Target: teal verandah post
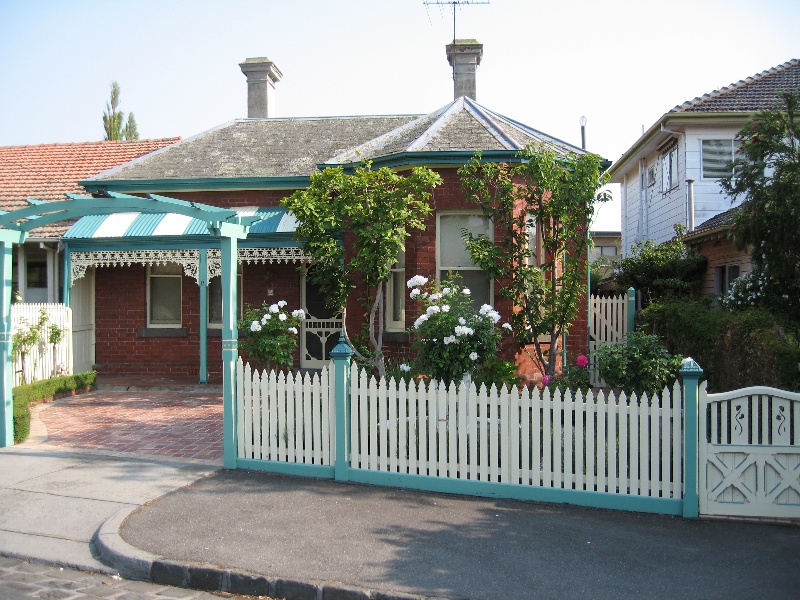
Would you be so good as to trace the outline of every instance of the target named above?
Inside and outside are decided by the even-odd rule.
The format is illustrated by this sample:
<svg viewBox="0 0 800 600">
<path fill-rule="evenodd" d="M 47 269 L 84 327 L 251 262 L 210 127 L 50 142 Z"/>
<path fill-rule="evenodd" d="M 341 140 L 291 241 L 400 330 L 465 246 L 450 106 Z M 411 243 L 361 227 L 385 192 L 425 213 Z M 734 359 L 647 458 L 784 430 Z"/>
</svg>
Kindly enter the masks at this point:
<svg viewBox="0 0 800 600">
<path fill-rule="evenodd" d="M 207 249 L 199 249 L 199 257 L 198 274 L 200 314 L 199 334 L 200 348 L 199 383 L 204 384 L 208 383 L 207 352 L 208 325 L 208 282 Z"/>
<path fill-rule="evenodd" d="M 685 358 L 679 372 L 682 378 L 684 394 L 684 473 L 683 516 L 689 518 L 697 517 L 699 513 L 698 486 L 698 449 L 699 433 L 698 428 L 699 380 L 704 370 L 691 358 Z"/>
<path fill-rule="evenodd" d="M 635 331 L 636 296 L 636 290 L 631 286 L 627 291 L 627 333 L 631 333 Z"/>
<path fill-rule="evenodd" d="M 2 312 L 0 318 L 0 359 L 3 363 L 0 367 L 0 391 L 2 403 L 2 409 L 0 413 L 0 447 L 8 447 L 14 445 L 13 418 L 13 402 L 12 393 L 13 381 L 12 346 L 13 334 L 11 322 L 12 284 L 12 252 L 14 243 L 22 244 L 28 234 L 16 231 L 0 230 L 0 308 Z"/>
<path fill-rule="evenodd" d="M 344 334 L 340 333 L 339 342 L 330 353 L 333 364 L 334 373 L 335 409 L 335 451 L 334 474 L 335 479 L 345 481 L 349 479 L 350 429 L 349 408 L 349 399 L 350 367 L 353 351 L 345 342 Z"/>
</svg>

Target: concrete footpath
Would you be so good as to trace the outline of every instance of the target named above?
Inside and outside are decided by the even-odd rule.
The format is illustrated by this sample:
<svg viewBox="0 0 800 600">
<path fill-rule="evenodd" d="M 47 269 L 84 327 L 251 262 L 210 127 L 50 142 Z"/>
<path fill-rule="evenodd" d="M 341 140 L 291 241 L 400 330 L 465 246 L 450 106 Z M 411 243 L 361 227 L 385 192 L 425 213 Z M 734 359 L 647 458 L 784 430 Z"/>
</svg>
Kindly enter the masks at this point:
<svg viewBox="0 0 800 600">
<path fill-rule="evenodd" d="M 179 587 L 306 600 L 396 600 L 425 597 L 484 600 L 512 598 L 654 598 L 795 599 L 800 588 L 800 527 L 777 524 L 695 520 L 523 502 L 452 496 L 250 472 L 218 470 L 219 464 L 161 459 L 136 454 L 78 450 L 45 444 L 43 433 L 35 431 L 29 443 L 0 451 L 0 555 L 154 582 L 171 588 L 116 589 L 103 597 L 132 599 L 207 597 Z M 64 584 L 55 595 L 35 591 L 3 594 L 2 579 L 15 577 L 16 584 L 47 585 L 62 572 L 26 573 L 24 565 L 0 562 L 0 598 L 32 597 L 73 599 L 94 598 Z M 95 588 L 109 588 L 108 580 Z"/>
</svg>

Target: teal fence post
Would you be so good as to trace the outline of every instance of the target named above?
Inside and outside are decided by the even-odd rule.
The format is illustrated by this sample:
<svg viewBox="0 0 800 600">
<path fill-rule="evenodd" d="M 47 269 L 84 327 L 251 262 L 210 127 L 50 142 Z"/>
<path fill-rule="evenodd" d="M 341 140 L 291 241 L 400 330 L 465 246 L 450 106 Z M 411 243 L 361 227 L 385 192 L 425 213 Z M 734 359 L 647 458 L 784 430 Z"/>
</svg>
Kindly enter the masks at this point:
<svg viewBox="0 0 800 600">
<path fill-rule="evenodd" d="M 333 363 L 335 392 L 335 422 L 336 426 L 334 476 L 336 480 L 348 481 L 349 477 L 350 431 L 349 406 L 349 391 L 350 367 L 353 350 L 346 344 L 343 331 L 340 335 L 338 344 L 331 350 L 330 355 Z"/>
<path fill-rule="evenodd" d="M 627 291 L 627 333 L 631 333 L 635 331 L 636 298 L 636 290 L 631 286 Z"/>
<path fill-rule="evenodd" d="M 687 518 L 696 518 L 699 513 L 698 488 L 698 451 L 699 433 L 698 429 L 699 381 L 704 370 L 691 358 L 685 358 L 679 372 L 682 378 L 684 394 L 684 473 L 683 516 Z"/>
<path fill-rule="evenodd" d="M 199 378 L 199 383 L 205 384 L 209 383 L 207 362 L 208 356 L 207 346 L 208 332 L 208 276 L 207 253 L 207 249 L 199 249 L 198 279 L 200 313 L 199 332 L 200 351 Z"/>
</svg>

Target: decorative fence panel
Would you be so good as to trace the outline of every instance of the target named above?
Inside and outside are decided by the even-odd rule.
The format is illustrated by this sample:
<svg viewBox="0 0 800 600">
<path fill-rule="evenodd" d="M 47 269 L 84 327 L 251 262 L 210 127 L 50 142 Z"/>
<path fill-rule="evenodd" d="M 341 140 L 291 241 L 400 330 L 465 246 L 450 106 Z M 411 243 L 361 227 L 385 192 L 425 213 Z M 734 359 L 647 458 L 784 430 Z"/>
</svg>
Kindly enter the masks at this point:
<svg viewBox="0 0 800 600">
<path fill-rule="evenodd" d="M 590 296 L 589 303 L 590 316 L 589 321 L 589 365 L 590 381 L 593 386 L 603 387 L 604 383 L 600 378 L 594 362 L 595 351 L 600 345 L 612 344 L 621 341 L 628 332 L 629 322 L 630 303 L 627 294 L 609 297 Z"/>
<path fill-rule="evenodd" d="M 297 374 L 273 371 L 258 373 L 239 359 L 237 366 L 237 404 L 236 408 L 237 454 L 239 458 L 273 462 L 321 465 L 329 466 L 333 464 L 334 432 L 333 382 L 329 368 L 323 368 L 320 372 Z"/>
<path fill-rule="evenodd" d="M 34 345 L 25 353 L 19 352 L 15 353 L 13 366 L 14 374 L 13 386 L 41 380 L 60 375 L 72 374 L 73 362 L 72 333 L 72 310 L 64 304 L 43 303 L 23 303 L 11 305 L 11 318 L 12 332 L 16 332 L 22 327 L 36 327 L 43 315 L 47 316 L 42 335 L 42 340 Z M 48 328 L 52 325 L 56 325 L 64 331 L 61 341 L 54 346 L 48 343 Z"/>
<path fill-rule="evenodd" d="M 351 467 L 356 469 L 474 481 L 651 497 L 680 499 L 682 494 L 682 397 L 679 384 L 652 399 L 610 395 L 541 391 L 536 388 L 489 389 L 471 384 L 449 387 L 371 378 L 354 366 L 351 375 Z"/>
<path fill-rule="evenodd" d="M 699 408 L 700 412 L 700 514 L 800 518 L 800 394 L 763 387 L 752 387 L 725 393 L 706 394 L 705 383 L 701 388 Z"/>
</svg>

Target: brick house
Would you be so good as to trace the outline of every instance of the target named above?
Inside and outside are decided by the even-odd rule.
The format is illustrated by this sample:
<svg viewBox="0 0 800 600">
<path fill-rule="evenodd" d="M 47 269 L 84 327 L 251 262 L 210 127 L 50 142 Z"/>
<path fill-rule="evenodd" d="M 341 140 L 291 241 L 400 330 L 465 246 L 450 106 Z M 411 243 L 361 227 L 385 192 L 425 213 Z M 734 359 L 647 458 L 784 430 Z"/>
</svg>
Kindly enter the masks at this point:
<svg viewBox="0 0 800 600">
<path fill-rule="evenodd" d="M 251 58 L 240 64 L 248 85 L 248 118 L 232 121 L 80 183 L 93 194 L 152 194 L 228 208 L 264 217 L 239 244 L 240 305 L 285 299 L 290 309 L 301 307 L 307 313 L 294 366 L 313 369 L 325 363 L 342 327 L 340 316 L 327 313 L 322 296 L 304 276 L 309 266 L 294 236 L 295 219 L 280 206 L 281 199 L 307 186 L 314 170 L 336 165 L 351 166 L 370 159 L 375 168 L 387 166 L 402 172 L 420 164 L 436 170 L 444 180 L 431 197 L 432 213 L 423 232 L 413 232 L 393 269 L 387 305 L 386 352 L 402 357 L 408 350 L 407 330 L 420 307 L 406 304 L 405 280 L 415 274 L 437 277 L 452 270 L 461 274 L 478 304 L 488 301 L 507 314 L 513 309 L 499 301 L 494 282 L 474 266 L 459 236 L 462 228 L 491 234 L 491 225 L 466 203 L 456 171 L 479 149 L 488 160 L 518 162 L 517 152 L 533 142 L 544 142 L 560 153 L 578 153 L 582 150 L 476 104 L 475 74 L 482 55 L 482 46 L 473 40 L 457 40 L 446 48 L 449 62 L 453 65 L 455 100 L 427 115 L 273 118 L 275 86 L 282 74 L 268 58 Z M 218 247 L 197 223 L 170 215 L 115 215 L 83 218 L 63 237 L 73 282 L 92 277 L 96 294 L 96 369 L 103 374 L 199 375 L 200 381 L 218 378 L 221 359 L 220 330 L 221 290 L 218 265 Z M 569 332 L 568 348 L 571 353 L 585 352 L 587 343 L 585 297 L 582 311 Z M 348 331 L 359 330 L 364 310 L 353 301 L 348 307 Z M 520 373 L 531 373 L 531 365 L 518 356 Z"/>
</svg>

